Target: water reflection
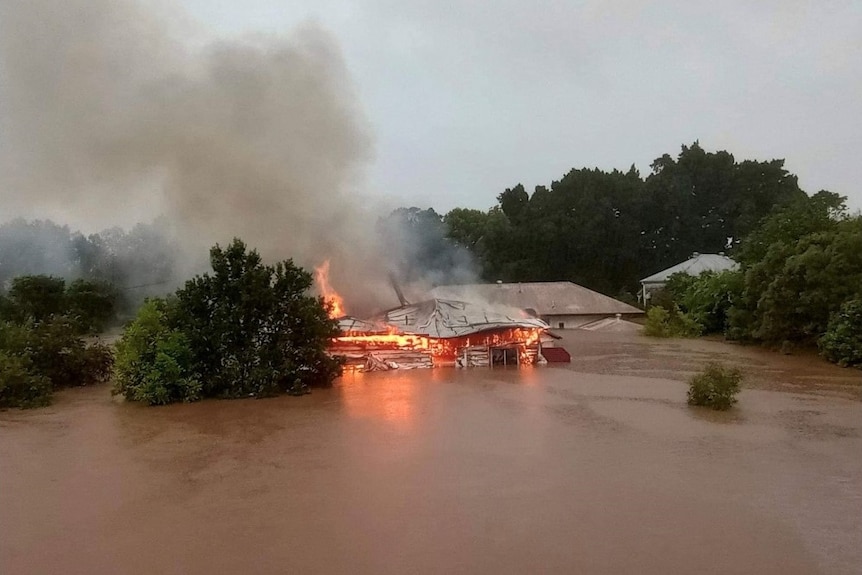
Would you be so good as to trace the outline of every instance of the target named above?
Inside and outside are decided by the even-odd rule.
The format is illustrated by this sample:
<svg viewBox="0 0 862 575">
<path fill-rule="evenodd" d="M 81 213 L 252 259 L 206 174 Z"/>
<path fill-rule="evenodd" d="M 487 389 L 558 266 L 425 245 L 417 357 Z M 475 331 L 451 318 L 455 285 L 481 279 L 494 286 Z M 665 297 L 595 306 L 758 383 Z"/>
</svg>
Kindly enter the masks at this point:
<svg viewBox="0 0 862 575">
<path fill-rule="evenodd" d="M 422 379 L 415 376 L 415 372 L 366 373 L 361 372 L 347 372 L 334 385 L 344 410 L 352 417 L 373 419 L 405 429 L 411 429 L 415 423 L 416 411 L 416 402 Z M 424 375 L 428 374 L 428 370 L 423 370 Z"/>
</svg>

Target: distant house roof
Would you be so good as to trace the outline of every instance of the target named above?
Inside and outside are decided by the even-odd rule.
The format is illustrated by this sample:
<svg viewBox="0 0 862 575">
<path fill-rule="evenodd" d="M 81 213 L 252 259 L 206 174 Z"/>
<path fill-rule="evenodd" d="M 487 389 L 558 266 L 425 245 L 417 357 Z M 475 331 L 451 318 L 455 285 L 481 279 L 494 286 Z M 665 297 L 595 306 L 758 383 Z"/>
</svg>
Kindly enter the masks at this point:
<svg viewBox="0 0 862 575">
<path fill-rule="evenodd" d="M 642 314 L 642 310 L 574 283 L 566 281 L 557 282 L 541 282 L 478 284 L 439 286 L 430 291 L 434 297 L 503 305 L 518 309 L 532 311 L 539 316 L 573 315 Z"/>
<path fill-rule="evenodd" d="M 406 305 L 389 311 L 371 320 L 372 324 L 386 324 L 394 327 L 401 333 L 424 335 L 434 338 L 444 338 L 459 337 L 488 330 L 508 328 L 529 328 L 548 329 L 548 324 L 539 319 L 526 316 L 520 310 L 501 306 L 485 306 L 469 302 L 441 299 L 434 299 L 414 304 Z"/>
<path fill-rule="evenodd" d="M 671 275 L 682 272 L 694 276 L 698 275 L 705 271 L 713 271 L 717 272 L 736 269 L 738 265 L 735 261 L 730 258 L 720 254 L 694 254 L 690 259 L 671 267 L 642 279 L 640 283 L 662 283 L 667 281 Z"/>
</svg>

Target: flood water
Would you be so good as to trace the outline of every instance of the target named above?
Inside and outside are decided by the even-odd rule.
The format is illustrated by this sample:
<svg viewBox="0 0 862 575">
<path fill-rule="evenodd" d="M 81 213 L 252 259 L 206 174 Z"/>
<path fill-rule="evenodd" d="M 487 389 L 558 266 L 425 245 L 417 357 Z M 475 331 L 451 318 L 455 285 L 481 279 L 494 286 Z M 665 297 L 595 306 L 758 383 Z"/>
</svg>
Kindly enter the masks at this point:
<svg viewBox="0 0 862 575">
<path fill-rule="evenodd" d="M 633 334 L 576 333 L 566 336 L 575 361 L 568 367 L 415 371 L 348 375 L 331 388 L 305 396 L 147 408 L 112 399 L 106 387 L 66 391 L 46 410 L 0 412 L 0 574 L 178 573 L 862 573 L 862 372 L 830 366 L 811 356 L 787 356 L 703 340 L 655 342 Z M 684 379 L 708 358 L 739 364 L 749 377 L 738 406 L 726 414 L 687 407 Z"/>
</svg>

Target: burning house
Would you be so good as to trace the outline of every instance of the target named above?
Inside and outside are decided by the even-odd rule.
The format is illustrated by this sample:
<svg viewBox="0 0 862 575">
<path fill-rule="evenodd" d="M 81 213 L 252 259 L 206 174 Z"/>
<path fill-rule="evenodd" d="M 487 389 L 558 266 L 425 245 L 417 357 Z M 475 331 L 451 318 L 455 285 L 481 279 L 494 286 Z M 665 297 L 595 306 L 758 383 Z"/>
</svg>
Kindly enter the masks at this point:
<svg viewBox="0 0 862 575">
<path fill-rule="evenodd" d="M 316 270 L 315 278 L 318 289 L 330 307 L 330 316 L 338 320 L 340 335 L 332 340 L 328 353 L 344 359 L 346 368 L 367 371 L 422 368 L 445 366 L 470 367 L 545 363 L 541 353 L 541 336 L 549 327 L 547 323 L 516 308 L 500 305 L 471 303 L 452 299 L 431 299 L 414 304 L 407 302 L 398 286 L 392 283 L 402 305 L 366 320 L 346 315 L 343 299 L 329 284 L 327 261 Z"/>
<path fill-rule="evenodd" d="M 361 320 L 347 316 L 338 319 L 342 335 L 334 339 L 329 353 L 345 358 L 345 366 L 366 370 L 378 370 L 402 368 L 427 368 L 444 365 L 463 367 L 534 364 L 542 362 L 540 336 L 549 326 L 541 320 L 522 315 L 516 310 L 495 310 L 471 303 L 451 300 L 432 299 L 415 304 L 407 304 L 391 310 L 369 320 Z"/>
</svg>

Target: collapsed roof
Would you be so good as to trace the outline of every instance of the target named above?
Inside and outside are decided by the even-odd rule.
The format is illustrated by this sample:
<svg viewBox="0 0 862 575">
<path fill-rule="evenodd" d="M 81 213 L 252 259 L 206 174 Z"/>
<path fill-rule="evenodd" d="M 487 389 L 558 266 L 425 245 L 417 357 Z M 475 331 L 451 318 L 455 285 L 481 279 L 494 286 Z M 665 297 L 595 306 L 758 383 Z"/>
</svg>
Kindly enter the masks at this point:
<svg viewBox="0 0 862 575">
<path fill-rule="evenodd" d="M 460 301 L 444 299 L 432 299 L 415 304 L 411 304 L 390 310 L 364 323 L 370 326 L 388 325 L 397 329 L 399 333 L 422 335 L 434 338 L 447 338 L 460 337 L 489 330 L 517 328 L 536 329 L 548 329 L 548 324 L 539 319 L 525 316 L 520 310 L 503 306 L 491 307 Z"/>
</svg>

